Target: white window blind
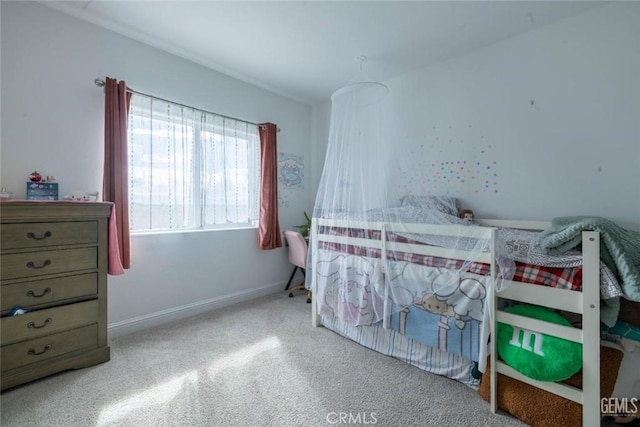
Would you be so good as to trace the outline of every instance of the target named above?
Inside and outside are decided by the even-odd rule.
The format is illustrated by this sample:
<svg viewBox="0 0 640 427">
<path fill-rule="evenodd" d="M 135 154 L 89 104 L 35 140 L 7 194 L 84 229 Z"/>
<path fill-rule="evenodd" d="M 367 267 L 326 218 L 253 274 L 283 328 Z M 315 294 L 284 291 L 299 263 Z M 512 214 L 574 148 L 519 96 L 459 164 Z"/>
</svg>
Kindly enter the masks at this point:
<svg viewBox="0 0 640 427">
<path fill-rule="evenodd" d="M 129 118 L 129 166 L 130 228 L 132 232 L 179 230 L 257 226 L 259 211 L 260 149 L 258 129 L 257 125 L 217 115 L 139 94 L 132 94 Z"/>
</svg>

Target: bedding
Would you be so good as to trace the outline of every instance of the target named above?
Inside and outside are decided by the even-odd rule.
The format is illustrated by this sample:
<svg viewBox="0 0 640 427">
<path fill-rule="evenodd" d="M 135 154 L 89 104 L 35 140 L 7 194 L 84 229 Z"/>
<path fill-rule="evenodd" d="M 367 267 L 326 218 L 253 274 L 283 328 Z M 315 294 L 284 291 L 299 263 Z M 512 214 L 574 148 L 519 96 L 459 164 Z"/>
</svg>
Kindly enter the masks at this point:
<svg viewBox="0 0 640 427">
<path fill-rule="evenodd" d="M 513 272 L 509 280 L 523 281 L 528 283 L 578 291 L 581 291 L 582 277 L 582 271 L 581 258 L 578 263 L 574 255 L 570 254 L 562 261 L 555 259 L 546 263 L 540 259 L 541 264 L 533 264 L 514 260 Z M 425 266 L 447 268 L 457 270 L 461 268 L 463 261 L 412 253 L 393 252 L 388 254 L 388 258 Z M 373 258 L 380 258 L 382 252 L 378 249 L 338 243 L 321 242 L 320 249 Z M 616 279 L 606 265 L 601 263 L 601 297 L 605 299 L 616 298 L 622 295 L 621 289 Z M 361 230 L 339 230 L 333 228 L 322 232 L 329 234 L 339 235 L 343 232 L 350 237 L 356 237 L 379 238 L 379 233 L 375 232 L 366 233 Z M 467 265 L 467 271 L 479 274 L 488 274 L 490 265 L 482 263 L 472 262 Z M 411 242 L 411 239 L 394 238 L 390 235 L 388 240 Z"/>
<path fill-rule="evenodd" d="M 356 326 L 335 316 L 323 315 L 322 322 L 325 327 L 372 350 L 398 359 L 431 373 L 444 376 L 458 381 L 475 390 L 480 386 L 480 379 L 481 375 L 477 369 L 477 364 L 464 357 L 454 353 L 443 351 L 435 347 L 429 346 L 391 329 L 384 329 L 381 325 L 361 326 Z"/>
<path fill-rule="evenodd" d="M 580 290 L 582 278 L 581 273 L 582 260 L 581 253 L 576 250 L 570 250 L 554 255 L 548 254 L 542 244 L 541 232 L 507 228 L 498 228 L 497 257 L 501 278 L 505 280 L 514 280 L 572 290 Z M 478 252 L 486 249 L 485 244 L 475 239 L 471 239 L 410 233 L 389 233 L 386 237 L 388 241 L 425 244 Z M 392 209 L 390 215 L 378 214 L 372 220 L 384 222 L 387 217 L 403 223 L 449 225 L 470 225 L 464 220 L 437 212 L 430 211 L 426 212 L 421 208 Z M 601 299 L 606 300 L 622 297 L 624 293 L 614 274 L 605 262 L 601 262 L 600 269 Z M 429 266 L 445 265 L 453 269 L 459 269 L 461 264 L 454 265 L 450 259 L 438 260 L 432 257 L 411 254 L 390 252 L 387 259 L 401 260 Z M 338 227 L 321 227 L 320 233 L 338 236 L 342 235 L 353 238 L 380 239 L 380 231 Z M 379 258 L 382 251 L 377 249 L 337 243 L 323 242 L 321 248 L 346 253 Z M 478 274 L 485 274 L 489 265 L 482 266 L 472 262 L 468 263 L 470 269 Z M 354 220 L 361 219 L 355 215 Z"/>
<path fill-rule="evenodd" d="M 391 262 L 388 267 L 390 298 L 397 306 L 391 309 L 391 318 L 390 327 L 403 335 L 440 350 L 459 355 L 476 362 L 486 357 L 489 328 L 485 321 L 485 300 L 490 284 L 490 276 L 465 272 L 461 274 L 446 268 L 431 268 L 404 262 Z"/>
<path fill-rule="evenodd" d="M 401 198 L 401 206 L 405 207 L 409 206 L 431 210 L 435 210 L 453 216 L 458 216 L 459 208 L 459 203 L 457 198 L 446 196 L 434 196 L 412 195 L 406 195 Z"/>
<path fill-rule="evenodd" d="M 339 237 L 334 241 L 319 241 L 318 277 L 321 315 L 330 313 L 351 321 L 356 325 L 369 325 L 382 320 L 384 316 L 385 284 L 382 272 L 384 267 L 380 261 L 383 249 L 364 245 L 347 244 L 343 242 L 379 241 L 382 237 L 380 230 L 349 227 L 319 226 L 319 234 Z M 498 262 L 499 278 L 534 284 L 579 291 L 582 283 L 582 259 L 579 252 L 574 251 L 558 256 L 552 256 L 544 253 L 539 243 L 539 232 L 500 228 L 498 235 L 498 251 L 503 255 Z M 385 236 L 386 241 L 456 248 L 470 252 L 470 259 L 465 260 L 446 258 L 418 253 L 387 250 L 386 267 L 400 271 L 396 264 L 403 266 L 407 264 L 426 267 L 419 282 L 432 281 L 434 269 L 441 272 L 449 270 L 463 274 L 489 275 L 490 264 L 475 261 L 472 255 L 488 250 L 487 243 L 477 239 L 410 233 L 387 232 Z M 617 317 L 617 307 L 613 302 L 623 293 L 615 277 L 605 264 L 600 264 L 600 287 L 601 297 L 605 302 L 601 307 L 604 324 L 613 325 Z M 450 224 L 451 219 L 438 213 L 434 216 L 420 208 L 405 208 L 392 210 L 396 218 L 416 220 L 427 217 L 441 225 L 468 225 L 457 218 Z M 397 313 L 414 305 L 419 296 L 415 290 L 402 303 L 393 308 L 393 312 Z M 399 280 L 391 280 L 390 289 L 404 289 Z M 322 296 L 326 291 L 331 295 L 331 302 Z M 340 237 L 350 238 L 343 241 Z"/>
<path fill-rule="evenodd" d="M 542 232 L 540 240 L 543 247 L 549 254 L 562 254 L 580 245 L 580 235 L 583 230 L 599 231 L 601 236 L 601 257 L 604 263 L 616 274 L 620 276 L 620 284 L 626 299 L 633 301 L 640 302 L 640 232 L 624 229 L 613 222 L 604 218 L 596 217 L 576 216 L 578 217 L 564 217 L 554 218 L 550 228 Z"/>
<path fill-rule="evenodd" d="M 338 319 L 356 327 L 377 326 L 432 348 L 462 357 L 470 363 L 485 359 L 487 353 L 488 327 L 484 322 L 484 300 L 489 285 L 488 264 L 474 263 L 470 260 L 446 258 L 396 250 L 392 243 L 421 243 L 414 233 L 407 235 L 390 231 L 383 236 L 389 239 L 389 248 L 375 247 L 383 238 L 382 229 L 359 229 L 319 225 L 315 243 L 317 248 L 311 276 L 316 278 L 316 302 L 319 315 Z M 395 216 L 424 217 L 424 209 L 406 207 L 392 210 Z M 360 245 L 340 243 L 346 238 Z M 472 249 L 478 243 L 472 243 L 467 246 Z M 386 250 L 386 259 L 381 255 Z M 442 211 L 434 215 L 441 217 Z"/>
<path fill-rule="evenodd" d="M 316 255 L 309 277 L 316 277 L 316 312 L 323 317 L 335 319 L 355 327 L 380 327 L 388 333 L 395 333 L 408 339 L 477 364 L 479 371 L 484 371 L 488 347 L 490 325 L 487 321 L 487 295 L 491 284 L 489 261 L 478 261 L 476 255 L 489 250 L 489 241 L 478 238 L 462 237 L 455 232 L 448 236 L 410 230 L 380 225 L 391 224 L 381 220 L 388 218 L 435 221 L 437 225 L 451 225 L 462 226 L 464 230 L 490 233 L 492 228 L 484 227 L 465 228 L 469 225 L 442 212 L 427 212 L 422 208 L 406 206 L 385 211 L 376 210 L 378 223 L 372 221 L 357 224 L 351 219 L 344 221 L 329 220 L 317 226 Z M 580 291 L 582 281 L 582 259 L 579 252 L 573 251 L 561 256 L 552 256 L 544 253 L 539 243 L 539 233 L 520 230 L 498 229 L 498 243 L 504 261 L 499 264 L 499 274 L 509 274 L 508 280 Z M 601 264 L 601 294 L 614 297 L 620 295 L 620 288 L 605 264 Z M 424 247 L 448 248 L 469 252 L 468 256 L 454 258 L 439 256 L 415 249 Z M 352 217 L 340 213 L 341 220 Z M 410 244 L 407 247 L 395 244 Z M 384 239 L 385 245 L 378 245 Z"/>
</svg>

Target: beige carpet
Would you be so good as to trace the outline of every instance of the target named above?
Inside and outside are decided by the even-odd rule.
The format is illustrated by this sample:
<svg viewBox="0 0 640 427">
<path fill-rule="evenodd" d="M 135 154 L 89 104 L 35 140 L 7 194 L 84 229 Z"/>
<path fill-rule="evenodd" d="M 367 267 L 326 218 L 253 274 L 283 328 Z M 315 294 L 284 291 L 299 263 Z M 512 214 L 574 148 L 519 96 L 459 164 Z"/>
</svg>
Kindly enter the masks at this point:
<svg viewBox="0 0 640 427">
<path fill-rule="evenodd" d="M 244 304 L 218 310 L 168 325 L 111 340 L 112 361 L 95 367 L 63 373 L 6 391 L 0 397 L 2 427 L 24 426 L 326 426 L 347 424 L 389 426 L 523 426 L 520 422 L 507 415 L 493 415 L 477 392 L 455 381 L 427 373 L 407 364 L 367 349 L 324 328 L 311 328 L 309 306 L 302 295 L 291 299 L 283 293 Z"/>
</svg>

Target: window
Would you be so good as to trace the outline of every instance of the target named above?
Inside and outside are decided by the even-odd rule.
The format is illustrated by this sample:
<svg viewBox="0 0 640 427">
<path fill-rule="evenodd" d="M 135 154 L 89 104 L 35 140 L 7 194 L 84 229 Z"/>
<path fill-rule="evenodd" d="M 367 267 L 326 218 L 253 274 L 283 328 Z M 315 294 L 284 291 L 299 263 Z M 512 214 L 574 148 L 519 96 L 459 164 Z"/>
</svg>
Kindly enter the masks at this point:
<svg viewBox="0 0 640 427">
<path fill-rule="evenodd" d="M 131 100 L 128 129 L 129 170 L 130 226 L 132 232 L 248 227 L 257 225 L 259 208 L 260 154 L 258 126 L 139 94 L 133 93 Z"/>
</svg>

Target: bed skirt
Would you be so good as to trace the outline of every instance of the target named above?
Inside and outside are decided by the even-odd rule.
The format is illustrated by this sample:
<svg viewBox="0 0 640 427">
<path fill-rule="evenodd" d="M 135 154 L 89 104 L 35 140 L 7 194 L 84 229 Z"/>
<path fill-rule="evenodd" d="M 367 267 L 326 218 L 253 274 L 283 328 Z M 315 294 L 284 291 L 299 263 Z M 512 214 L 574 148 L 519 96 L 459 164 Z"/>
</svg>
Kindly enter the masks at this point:
<svg viewBox="0 0 640 427">
<path fill-rule="evenodd" d="M 365 326 L 354 326 L 347 323 L 334 316 L 322 316 L 322 323 L 324 327 L 375 351 L 398 359 L 431 373 L 444 376 L 458 381 L 476 390 L 480 387 L 480 374 L 477 370 L 477 364 L 459 355 L 446 352 L 425 345 L 415 340 L 409 338 L 391 329 L 384 329 L 381 325 Z"/>
</svg>

